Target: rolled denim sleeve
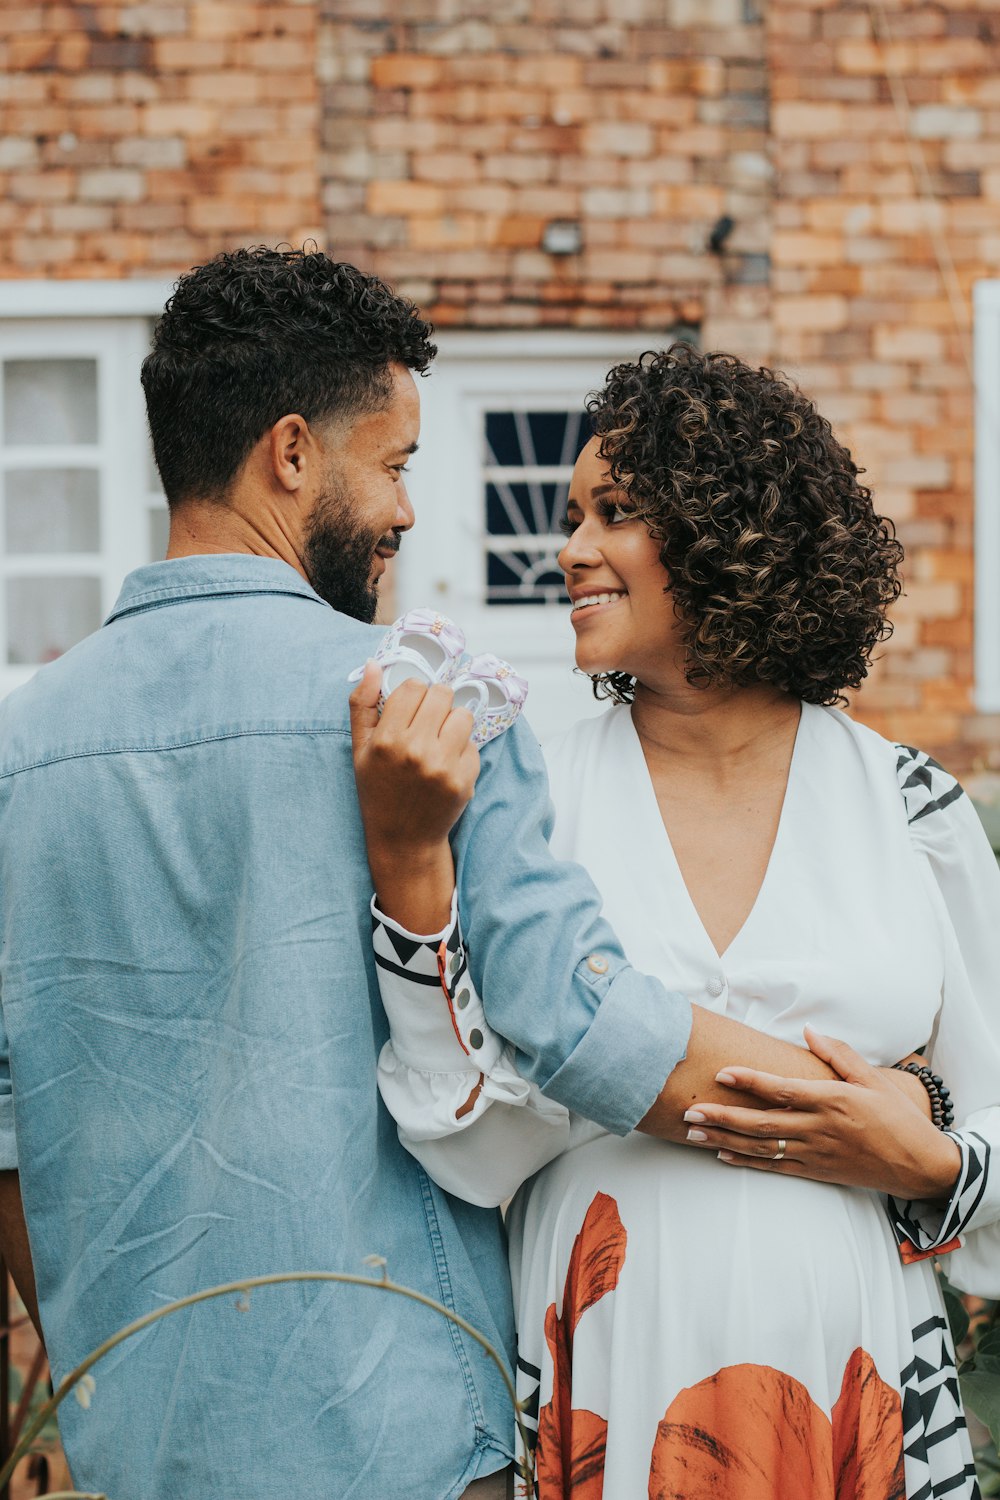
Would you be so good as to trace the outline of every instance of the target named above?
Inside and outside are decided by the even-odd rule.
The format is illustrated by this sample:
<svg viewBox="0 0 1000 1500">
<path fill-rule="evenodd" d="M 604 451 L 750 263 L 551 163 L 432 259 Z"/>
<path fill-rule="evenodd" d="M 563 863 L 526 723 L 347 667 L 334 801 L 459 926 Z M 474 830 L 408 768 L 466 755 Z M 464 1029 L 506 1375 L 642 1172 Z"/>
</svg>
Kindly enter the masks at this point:
<svg viewBox="0 0 1000 1500">
<path fill-rule="evenodd" d="M 518 1070 L 551 1098 L 616 1134 L 628 1134 L 651 1108 L 671 1070 L 684 1058 L 692 1021 L 690 1002 L 652 977 L 632 970 L 611 926 L 601 916 L 602 897 L 581 866 L 556 860 L 547 845 L 554 821 L 545 766 L 531 730 L 522 720 L 484 750 L 475 794 L 458 825 L 454 839 L 459 900 L 466 935 L 469 966 L 491 1026 L 516 1047 Z"/>
<path fill-rule="evenodd" d="M 9 1048 L 2 1002 L 2 981 L 0 981 L 0 1170 L 13 1170 L 17 1168 L 17 1155 L 14 1128 L 14 1117 Z"/>
</svg>

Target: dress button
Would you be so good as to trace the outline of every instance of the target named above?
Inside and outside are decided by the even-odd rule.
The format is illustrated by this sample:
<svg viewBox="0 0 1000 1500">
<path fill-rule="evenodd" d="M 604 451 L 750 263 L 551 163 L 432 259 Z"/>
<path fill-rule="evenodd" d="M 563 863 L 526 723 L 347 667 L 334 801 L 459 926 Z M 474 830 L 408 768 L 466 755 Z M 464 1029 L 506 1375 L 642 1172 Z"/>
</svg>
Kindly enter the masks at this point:
<svg viewBox="0 0 1000 1500">
<path fill-rule="evenodd" d="M 597 954 L 588 956 L 587 963 L 588 968 L 595 974 L 602 975 L 607 973 L 609 966 L 609 961 L 601 955 Z"/>
<path fill-rule="evenodd" d="M 717 976 L 713 976 L 708 982 L 706 987 L 709 994 L 713 997 L 717 997 L 721 995 L 726 987 L 724 978 Z"/>
<path fill-rule="evenodd" d="M 461 989 L 457 996 L 457 1005 L 459 1009 L 464 1009 L 468 1004 L 471 997 L 469 989 Z"/>
<path fill-rule="evenodd" d="M 470 1032 L 469 1037 L 469 1043 L 472 1050 L 478 1050 L 482 1048 L 484 1041 L 483 1033 L 477 1028 L 473 1028 Z"/>
<path fill-rule="evenodd" d="M 450 971 L 453 975 L 456 974 L 460 967 L 462 962 L 461 953 L 455 953 L 450 960 Z"/>
</svg>

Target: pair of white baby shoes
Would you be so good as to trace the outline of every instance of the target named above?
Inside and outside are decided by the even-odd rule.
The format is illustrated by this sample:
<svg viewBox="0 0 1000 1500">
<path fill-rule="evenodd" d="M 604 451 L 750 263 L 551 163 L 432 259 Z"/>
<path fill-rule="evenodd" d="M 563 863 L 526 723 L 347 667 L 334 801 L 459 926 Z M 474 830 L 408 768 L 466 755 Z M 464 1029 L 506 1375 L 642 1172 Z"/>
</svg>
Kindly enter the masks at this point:
<svg viewBox="0 0 1000 1500">
<path fill-rule="evenodd" d="M 505 731 L 519 715 L 527 697 L 528 683 L 507 663 L 489 653 L 475 656 L 467 653 L 464 634 L 454 621 L 430 609 L 416 607 L 394 622 L 373 655 L 382 668 L 382 682 L 378 709 L 383 709 L 386 697 L 405 680 L 415 678 L 426 683 L 441 683 L 453 689 L 454 706 L 470 710 L 474 719 L 472 742 L 481 747 Z M 363 668 L 351 674 L 351 681 L 360 680 Z"/>
</svg>

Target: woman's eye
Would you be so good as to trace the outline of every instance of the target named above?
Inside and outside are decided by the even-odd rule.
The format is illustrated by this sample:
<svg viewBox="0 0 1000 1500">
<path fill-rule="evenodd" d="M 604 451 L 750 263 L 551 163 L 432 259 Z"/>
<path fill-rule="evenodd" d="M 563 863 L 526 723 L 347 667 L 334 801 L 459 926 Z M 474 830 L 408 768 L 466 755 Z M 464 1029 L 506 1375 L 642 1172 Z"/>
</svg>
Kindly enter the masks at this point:
<svg viewBox="0 0 1000 1500">
<path fill-rule="evenodd" d="M 558 528 L 561 533 L 568 537 L 572 535 L 577 528 L 578 523 L 565 517 L 558 523 Z"/>
<path fill-rule="evenodd" d="M 620 506 L 607 502 L 600 507 L 601 515 L 608 525 L 615 525 L 632 519 L 632 513 Z"/>
</svg>

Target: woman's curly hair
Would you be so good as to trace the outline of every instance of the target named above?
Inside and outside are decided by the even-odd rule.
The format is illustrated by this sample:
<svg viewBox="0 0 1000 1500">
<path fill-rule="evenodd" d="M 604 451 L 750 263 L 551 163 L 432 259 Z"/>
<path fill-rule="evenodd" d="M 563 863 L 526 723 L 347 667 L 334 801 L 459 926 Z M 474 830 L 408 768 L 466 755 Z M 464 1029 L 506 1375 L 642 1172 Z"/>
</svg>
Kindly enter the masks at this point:
<svg viewBox="0 0 1000 1500">
<path fill-rule="evenodd" d="M 804 394 L 768 368 L 756 370 L 729 354 L 700 352 L 684 342 L 614 367 L 587 405 L 603 459 L 656 539 L 687 651 L 687 679 L 694 684 L 741 685 L 765 682 L 811 703 L 844 703 L 843 690 L 861 685 L 875 646 L 892 632 L 885 612 L 899 595 L 902 550 L 890 521 L 876 514 L 850 454 Z M 613 671 L 594 678 L 596 695 L 624 703 L 634 696 L 634 679 Z"/>
</svg>

